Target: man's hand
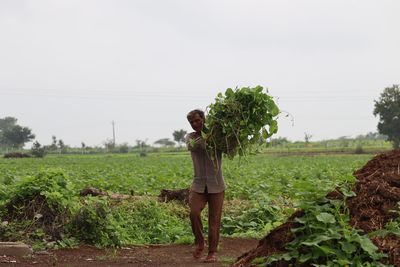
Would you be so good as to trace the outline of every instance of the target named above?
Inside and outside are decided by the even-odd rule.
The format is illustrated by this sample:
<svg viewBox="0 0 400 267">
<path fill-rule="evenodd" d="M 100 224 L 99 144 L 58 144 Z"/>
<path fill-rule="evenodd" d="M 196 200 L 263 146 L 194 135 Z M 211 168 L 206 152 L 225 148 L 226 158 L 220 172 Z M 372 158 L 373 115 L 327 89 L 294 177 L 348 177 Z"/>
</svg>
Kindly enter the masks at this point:
<svg viewBox="0 0 400 267">
<path fill-rule="evenodd" d="M 205 149 L 205 143 L 203 139 L 199 134 L 195 133 L 190 135 L 189 136 L 187 142 L 188 149 L 192 151 L 194 150 L 201 149 Z"/>
</svg>

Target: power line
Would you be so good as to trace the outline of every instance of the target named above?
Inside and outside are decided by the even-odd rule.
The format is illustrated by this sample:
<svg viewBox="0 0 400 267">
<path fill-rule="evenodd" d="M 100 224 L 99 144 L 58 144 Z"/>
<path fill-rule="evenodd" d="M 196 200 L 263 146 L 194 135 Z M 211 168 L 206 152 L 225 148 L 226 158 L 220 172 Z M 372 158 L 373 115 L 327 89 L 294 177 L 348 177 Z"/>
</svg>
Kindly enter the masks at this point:
<svg viewBox="0 0 400 267">
<path fill-rule="evenodd" d="M 29 93 L 41 91 L 41 93 L 47 93 L 54 94 L 54 92 L 70 94 L 73 92 L 81 94 L 87 94 L 91 95 L 94 94 L 98 94 L 109 95 L 110 93 L 115 94 L 143 95 L 147 96 L 149 95 L 153 96 L 165 94 L 165 90 L 146 90 L 146 92 L 141 92 L 125 90 L 122 90 L 118 88 L 102 89 L 94 89 L 86 88 L 76 89 L 42 88 L 20 88 L 22 87 L 14 88 L 0 88 L 0 92 L 2 90 L 8 91 L 25 93 Z M 349 93 L 377 93 L 377 90 L 372 90 L 358 89 L 352 88 L 354 89 L 336 89 L 333 91 L 315 90 L 311 89 L 299 90 L 292 92 L 282 91 L 279 95 L 287 95 L 285 94 L 293 95 L 300 94 L 298 95 L 311 94 L 319 95 L 331 94 L 335 95 L 339 93 L 339 95 Z M 187 91 L 182 91 L 177 94 L 174 94 L 175 97 L 180 95 L 187 96 Z M 221 90 L 215 90 L 223 92 L 225 89 Z"/>
<path fill-rule="evenodd" d="M 177 92 L 167 93 L 164 91 L 137 92 L 121 91 L 112 91 L 87 89 L 79 91 L 75 90 L 71 90 L 67 92 L 60 90 L 56 91 L 48 89 L 30 88 L 0 88 L 0 94 L 5 95 L 30 96 L 35 97 L 69 98 L 78 99 L 97 100 L 95 99 L 116 100 L 121 99 L 123 100 L 137 98 L 146 98 L 150 100 L 161 100 L 166 98 L 181 99 L 214 99 L 215 95 L 198 94 L 178 93 Z M 357 91 L 348 90 L 344 91 L 339 90 L 335 90 L 335 92 L 327 91 L 298 91 L 291 93 L 283 93 L 278 96 L 272 95 L 277 102 L 314 102 L 318 101 L 323 102 L 329 102 L 352 101 L 357 102 L 371 100 L 376 97 L 375 93 L 373 96 L 366 91 L 362 91 L 360 95 Z"/>
</svg>

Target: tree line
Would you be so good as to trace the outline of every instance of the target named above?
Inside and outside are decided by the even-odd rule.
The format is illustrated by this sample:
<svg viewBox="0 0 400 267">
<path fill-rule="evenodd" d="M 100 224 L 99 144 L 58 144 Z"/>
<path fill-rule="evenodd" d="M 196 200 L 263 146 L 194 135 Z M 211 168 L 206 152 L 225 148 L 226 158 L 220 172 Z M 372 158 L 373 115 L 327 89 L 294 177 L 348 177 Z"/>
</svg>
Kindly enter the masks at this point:
<svg viewBox="0 0 400 267">
<path fill-rule="evenodd" d="M 378 133 L 369 133 L 364 136 L 360 135 L 355 138 L 361 140 L 386 139 L 392 143 L 393 148 L 399 148 L 400 144 L 400 85 L 394 85 L 384 89 L 378 100 L 374 100 L 374 106 L 373 115 L 379 117 L 379 121 L 377 127 Z M 11 117 L 0 118 L 0 150 L 6 151 L 22 149 L 25 144 L 35 139 L 35 135 L 30 128 L 18 124 L 17 118 Z M 107 140 L 103 143 L 105 152 L 113 152 L 126 153 L 133 149 L 144 151 L 150 146 L 146 140 L 136 140 L 136 145 L 130 147 L 127 143 L 117 144 L 110 140 Z M 58 139 L 53 135 L 51 145 L 43 146 L 36 140 L 33 144 L 32 149 L 43 153 L 47 152 L 58 153 L 65 153 L 71 148 L 64 143 L 62 139 Z M 163 147 L 175 147 L 177 143 L 180 148 L 185 140 L 186 131 L 182 129 L 176 130 L 172 133 L 173 139 L 165 138 L 160 139 L 154 142 L 153 145 Z M 277 145 L 287 143 L 291 142 L 283 137 L 270 140 L 272 145 Z M 83 141 L 80 148 L 82 154 L 93 149 L 87 146 Z M 312 137 L 311 133 L 305 133 L 305 142 L 309 143 Z M 345 143 L 347 138 L 342 136 L 340 139 Z"/>
<path fill-rule="evenodd" d="M 136 140 L 136 145 L 131 146 L 127 143 L 117 144 L 110 140 L 109 139 L 103 142 L 103 147 L 92 147 L 88 146 L 83 142 L 81 142 L 81 147 L 71 147 L 65 144 L 63 140 L 53 135 L 49 145 L 42 145 L 37 140 L 33 142 L 30 152 L 33 156 L 42 157 L 48 153 L 66 154 L 67 153 L 80 153 L 84 154 L 89 153 L 127 153 L 133 150 L 140 151 L 144 156 L 151 146 L 151 145 L 147 143 L 147 139 L 143 140 Z M 0 118 L 0 151 L 13 152 L 23 150 L 25 144 L 34 140 L 35 136 L 30 128 L 18 124 L 18 119 L 9 116 L 4 118 Z M 180 149 L 187 133 L 184 129 L 180 130 L 175 130 L 172 134 L 174 142 L 168 138 L 163 138 L 154 142 L 153 145 L 161 147 L 175 147 L 177 143 Z"/>
</svg>

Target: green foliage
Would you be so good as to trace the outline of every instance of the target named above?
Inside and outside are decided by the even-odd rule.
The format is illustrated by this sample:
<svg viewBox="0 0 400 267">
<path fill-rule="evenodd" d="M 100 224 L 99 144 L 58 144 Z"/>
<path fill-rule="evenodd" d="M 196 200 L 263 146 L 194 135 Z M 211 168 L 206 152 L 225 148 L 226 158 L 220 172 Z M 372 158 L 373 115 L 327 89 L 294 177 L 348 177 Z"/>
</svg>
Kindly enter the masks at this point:
<svg viewBox="0 0 400 267">
<path fill-rule="evenodd" d="M 3 118 L 0 118 L 0 145 L 4 145 L 8 144 L 8 142 L 6 138 L 4 136 L 4 132 L 9 130 L 14 126 L 17 124 L 17 119 L 13 117 L 7 117 Z"/>
<path fill-rule="evenodd" d="M 35 157 L 39 158 L 43 158 L 45 156 L 46 152 L 45 147 L 42 147 L 40 143 L 37 141 L 33 143 L 31 150 L 31 154 Z"/>
<path fill-rule="evenodd" d="M 111 215 L 112 210 L 108 201 L 106 198 L 90 197 L 84 199 L 80 209 L 73 219 L 71 229 L 74 236 L 79 239 L 87 243 L 93 244 L 97 244 L 101 246 L 119 246 L 121 244 L 116 227 L 118 226 Z"/>
<path fill-rule="evenodd" d="M 150 154 L 146 157 L 140 157 L 135 154 L 105 155 L 74 155 L 56 156 L 50 155 L 39 161 L 35 159 L 12 160 L 0 159 L 0 182 L 13 176 L 13 181 L 17 182 L 27 176 L 31 176 L 41 172 L 43 167 L 62 170 L 77 190 L 90 186 L 128 195 L 132 189 L 135 195 L 158 195 L 163 188 L 186 188 L 190 186 L 193 171 L 190 156 L 186 153 Z M 236 199 L 262 201 L 283 197 L 287 199 L 296 200 L 324 195 L 343 181 L 354 181 L 353 172 L 373 156 L 367 154 L 359 155 L 331 155 L 278 157 L 260 154 L 248 158 L 246 164 L 238 165 L 239 159 L 224 162 L 223 171 L 228 187 L 226 194 L 226 200 Z"/>
<path fill-rule="evenodd" d="M 128 143 L 124 143 L 122 144 L 121 144 L 117 146 L 119 154 L 120 153 L 127 153 L 129 152 L 129 148 Z"/>
<path fill-rule="evenodd" d="M 65 230 L 64 227 L 73 211 L 75 203 L 72 192 L 73 188 L 67 176 L 61 170 L 48 170 L 37 173 L 35 176 L 28 176 L 7 187 L 7 190 L 1 199 L 1 204 L 0 208 L 3 220 L 7 223 L 2 226 L 0 233 L 0 239 L 13 241 L 18 240 L 27 240 L 27 242 L 37 241 L 42 242 L 46 239 L 55 239 L 60 238 Z"/>
<path fill-rule="evenodd" d="M 52 142 L 50 146 L 49 145 L 49 150 L 56 151 L 57 151 L 58 146 L 57 145 L 57 140 L 56 136 L 53 135 L 52 138 Z"/>
<path fill-rule="evenodd" d="M 282 219 L 282 211 L 280 207 L 270 202 L 264 201 L 259 202 L 243 204 L 242 202 L 232 207 L 226 212 L 222 219 L 221 228 L 221 233 L 227 235 L 253 236 L 262 233 L 263 235 L 274 228 L 274 226 L 281 224 Z"/>
<path fill-rule="evenodd" d="M 54 169 L 49 169 L 40 172 L 34 176 L 28 176 L 12 185 L 8 193 L 8 198 L 11 203 L 23 203 L 23 202 L 37 196 L 42 196 L 45 198 L 51 209 L 55 211 L 61 211 L 66 212 L 71 206 L 73 195 L 73 187 L 67 175 L 62 170 Z"/>
<path fill-rule="evenodd" d="M 59 139 L 58 141 L 59 153 L 62 154 L 68 153 L 67 152 L 68 146 L 66 145 L 65 144 L 62 139 Z"/>
<path fill-rule="evenodd" d="M 334 200 L 329 200 L 324 198 L 314 202 L 304 202 L 298 207 L 305 211 L 304 216 L 295 219 L 299 226 L 292 230 L 296 238 L 286 246 L 287 252 L 282 254 L 270 256 L 267 260 L 267 265 L 277 261 L 286 261 L 296 266 L 386 266 L 379 261 L 387 255 L 379 253 L 378 249 L 367 236 L 350 226 L 349 221 L 349 214 L 345 207 L 344 201 Z"/>
<path fill-rule="evenodd" d="M 106 198 L 89 197 L 84 200 L 82 207 L 74 219 L 72 226 L 74 235 L 85 242 L 102 246 L 119 246 L 133 244 L 164 243 L 173 243 L 186 238 L 191 235 L 189 227 L 189 222 L 181 219 L 171 212 L 171 205 L 161 204 L 153 200 L 148 199 L 119 203 L 114 203 Z"/>
<path fill-rule="evenodd" d="M 355 139 L 360 141 L 361 140 L 387 140 L 387 136 L 385 135 L 380 134 L 376 132 L 368 132 L 368 133 L 364 135 L 363 134 L 357 135 Z"/>
<path fill-rule="evenodd" d="M 373 113 L 376 117 L 378 114 L 379 118 L 378 129 L 381 134 L 387 135 L 389 140 L 393 142 L 393 148 L 399 148 L 400 144 L 400 85 L 394 85 L 391 87 L 385 88 L 383 92 L 382 92 L 378 101 L 375 100 L 375 105 Z"/>
<path fill-rule="evenodd" d="M 156 144 L 167 147 L 170 147 L 175 145 L 175 142 L 174 142 L 170 140 L 168 139 L 170 138 L 162 138 L 164 139 L 160 139 L 154 142 L 154 144 Z"/>
<path fill-rule="evenodd" d="M 257 86 L 253 88 L 247 87 L 232 89 L 228 88 L 223 96 L 220 92 L 212 105 L 209 105 L 204 127 L 202 135 L 206 142 L 206 147 L 210 155 L 215 155 L 216 151 L 221 151 L 227 155 L 231 159 L 236 155 L 243 156 L 249 154 L 253 145 L 258 145 L 262 143 L 266 143 L 267 139 L 277 132 L 278 128 L 277 121 L 277 117 L 279 110 L 271 96 L 263 92 L 263 87 Z"/>
<path fill-rule="evenodd" d="M 187 133 L 188 132 L 182 129 L 180 130 L 175 130 L 173 133 L 173 135 L 174 141 L 178 142 L 179 146 L 180 144 L 185 142 L 185 136 Z"/>
<path fill-rule="evenodd" d="M 361 154 L 365 153 L 365 152 L 361 144 L 358 144 L 354 152 L 356 154 Z"/>
<path fill-rule="evenodd" d="M 21 125 L 15 125 L 10 128 L 6 129 L 2 132 L 2 140 L 3 144 L 8 145 L 14 148 L 19 148 L 23 147 L 25 143 L 35 138 L 35 136 L 31 131 L 29 128 L 20 126 Z"/>
<path fill-rule="evenodd" d="M 279 137 L 275 138 L 271 138 L 270 141 L 270 145 L 273 146 L 279 146 L 287 144 L 291 143 L 290 142 L 286 137 Z"/>
<path fill-rule="evenodd" d="M 186 188 L 190 186 L 193 169 L 191 160 L 187 152 L 158 154 L 150 152 L 147 157 L 140 157 L 136 154 L 76 155 L 48 156 L 40 160 L 32 158 L 20 160 L 9 160 L 0 158 L 0 203 L 2 207 L 17 195 L 23 196 L 18 203 L 24 198 L 31 199 L 38 194 L 50 199 L 58 207 L 64 207 L 53 213 L 34 212 L 38 214 L 68 215 L 54 224 L 60 233 L 55 235 L 56 247 L 71 246 L 79 242 L 88 242 L 103 246 L 118 246 L 132 244 L 180 242 L 192 242 L 187 207 L 174 204 L 158 203 L 154 201 L 162 188 Z M 222 229 L 224 235 L 261 237 L 277 225 L 285 221 L 292 212 L 294 203 L 311 200 L 324 195 L 344 181 L 354 181 L 353 171 L 366 163 L 372 155 L 345 155 L 276 157 L 259 154 L 248 158 L 246 164 L 238 164 L 239 158 L 224 163 L 224 176 L 228 185 Z M 1 240 L 33 240 L 46 243 L 49 239 L 48 228 L 42 224 L 45 216 L 37 220 L 20 217 L 14 220 L 7 219 L 4 207 L 1 219 L 9 222 L 0 231 Z M 91 186 L 112 192 L 135 195 L 132 200 L 117 202 L 95 197 L 78 199 L 79 190 Z M 80 224 L 78 228 L 77 218 L 81 218 Z M 49 221 L 53 222 L 55 217 L 50 217 Z"/>
</svg>

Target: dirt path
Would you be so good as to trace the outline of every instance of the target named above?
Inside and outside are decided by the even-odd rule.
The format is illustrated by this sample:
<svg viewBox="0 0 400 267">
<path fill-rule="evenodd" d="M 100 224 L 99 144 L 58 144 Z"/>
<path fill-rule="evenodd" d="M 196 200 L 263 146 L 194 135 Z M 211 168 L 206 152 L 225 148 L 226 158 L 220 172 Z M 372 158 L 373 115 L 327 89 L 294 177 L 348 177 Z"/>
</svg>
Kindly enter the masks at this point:
<svg viewBox="0 0 400 267">
<path fill-rule="evenodd" d="M 101 267 L 106 266 L 137 266 L 152 267 L 160 266 L 187 267 L 192 266 L 196 267 L 205 266 L 215 267 L 228 266 L 239 256 L 243 253 L 257 246 L 258 240 L 253 239 L 231 238 L 222 238 L 219 250 L 219 261 L 216 263 L 204 263 L 200 260 L 193 259 L 191 254 L 193 247 L 189 245 L 155 245 L 139 247 L 130 247 L 119 249 L 115 251 L 108 249 L 100 249 L 90 246 L 85 246 L 75 249 L 64 249 L 51 251 L 44 253 L 35 253 L 32 257 L 20 259 L 4 258 L 0 259 L 0 266 L 78 266 L 82 267 L 91 266 Z"/>
</svg>

